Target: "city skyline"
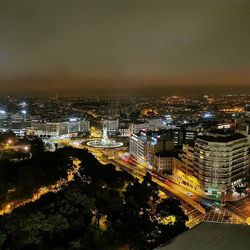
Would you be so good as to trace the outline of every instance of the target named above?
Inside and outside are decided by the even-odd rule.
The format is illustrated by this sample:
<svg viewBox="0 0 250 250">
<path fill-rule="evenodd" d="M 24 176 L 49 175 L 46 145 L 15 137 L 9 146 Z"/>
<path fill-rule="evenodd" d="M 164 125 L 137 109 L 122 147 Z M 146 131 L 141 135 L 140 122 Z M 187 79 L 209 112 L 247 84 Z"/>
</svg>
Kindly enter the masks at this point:
<svg viewBox="0 0 250 250">
<path fill-rule="evenodd" d="M 250 124 L 250 0 L 37 0 L 0 0 L 0 202 L 0 249 L 25 249 L 148 250 L 159 249 L 244 250 L 250 247 L 250 216 Z"/>
</svg>

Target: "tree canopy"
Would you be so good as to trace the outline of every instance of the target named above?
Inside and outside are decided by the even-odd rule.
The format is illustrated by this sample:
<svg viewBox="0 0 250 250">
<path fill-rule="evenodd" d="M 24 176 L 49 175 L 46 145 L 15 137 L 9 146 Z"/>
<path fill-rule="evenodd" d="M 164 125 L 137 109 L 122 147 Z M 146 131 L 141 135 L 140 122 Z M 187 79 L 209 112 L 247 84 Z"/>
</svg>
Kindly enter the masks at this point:
<svg viewBox="0 0 250 250">
<path fill-rule="evenodd" d="M 186 230 L 185 222 L 187 218 L 181 209 L 179 201 L 172 199 L 160 200 L 157 186 L 152 180 L 151 176 L 147 174 L 141 183 L 136 179 L 122 171 L 117 171 L 113 165 L 103 165 L 91 154 L 86 150 L 67 148 L 63 148 L 59 152 L 51 153 L 58 161 L 58 165 L 64 166 L 63 155 L 73 158 L 78 158 L 81 162 L 81 167 L 79 173 L 73 181 L 56 193 L 49 193 L 43 196 L 37 201 L 16 209 L 11 214 L 0 217 L 0 246 L 4 249 L 66 249 L 111 250 L 126 246 L 132 249 L 152 249 L 165 242 L 180 233 Z M 171 223 L 164 223 L 164 217 L 172 216 L 176 219 Z M 41 171 L 46 172 L 46 162 L 40 159 Z"/>
</svg>

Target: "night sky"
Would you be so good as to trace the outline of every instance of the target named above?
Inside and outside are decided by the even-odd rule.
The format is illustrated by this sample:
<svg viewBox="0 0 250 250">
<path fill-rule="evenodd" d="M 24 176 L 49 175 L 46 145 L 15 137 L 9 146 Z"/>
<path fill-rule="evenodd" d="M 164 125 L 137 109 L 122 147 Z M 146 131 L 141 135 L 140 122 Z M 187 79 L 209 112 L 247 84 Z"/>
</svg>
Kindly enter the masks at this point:
<svg viewBox="0 0 250 250">
<path fill-rule="evenodd" d="M 122 92 L 126 90 L 154 91 L 165 94 L 185 89 L 206 91 L 217 89 L 230 91 L 250 91 L 250 0 L 244 0 L 150 0 L 4 0 L 0 0 L 0 94 L 81 94 L 102 91 L 116 90 Z"/>
</svg>

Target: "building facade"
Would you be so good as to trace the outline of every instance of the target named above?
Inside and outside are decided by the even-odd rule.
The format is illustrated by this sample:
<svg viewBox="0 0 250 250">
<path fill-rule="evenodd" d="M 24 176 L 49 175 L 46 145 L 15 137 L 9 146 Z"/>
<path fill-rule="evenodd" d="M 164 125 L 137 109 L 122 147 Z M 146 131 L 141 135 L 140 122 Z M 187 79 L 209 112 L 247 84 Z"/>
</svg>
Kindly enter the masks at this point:
<svg viewBox="0 0 250 250">
<path fill-rule="evenodd" d="M 198 136 L 194 144 L 184 144 L 182 152 L 178 158 L 174 158 L 173 163 L 173 178 L 181 184 L 202 192 L 206 195 L 213 196 L 222 196 L 230 193 L 233 191 L 233 187 L 239 184 L 243 178 L 247 175 L 249 166 L 248 154 L 249 144 L 246 136 L 237 133 L 233 134 L 223 135 L 213 134 Z"/>
<path fill-rule="evenodd" d="M 201 182 L 204 189 L 205 194 L 210 195 L 224 195 L 231 192 L 234 185 L 236 185 L 247 175 L 248 169 L 248 154 L 249 146 L 247 138 L 243 135 L 239 134 L 231 134 L 233 135 L 221 136 L 213 136 L 209 135 L 197 137 L 195 142 L 193 164 L 194 176 L 198 178 Z"/>
<path fill-rule="evenodd" d="M 174 149 L 174 145 L 173 141 L 168 138 L 163 137 L 156 133 L 151 133 L 149 134 L 145 132 L 141 132 L 138 134 L 133 134 L 130 138 L 130 144 L 129 149 L 130 155 L 134 157 L 139 163 L 144 164 L 148 167 L 152 168 L 158 171 L 168 170 L 168 172 L 171 172 L 172 164 L 170 165 L 171 160 L 167 159 L 172 156 L 170 156 L 169 152 L 173 153 Z M 165 154 L 168 153 L 168 155 Z"/>
<path fill-rule="evenodd" d="M 64 135 L 77 133 L 80 132 L 85 132 L 89 131 L 89 121 L 83 120 L 72 120 L 72 119 L 67 122 L 53 122 L 33 121 L 31 123 L 31 128 L 34 132 L 34 135 L 41 136 L 45 136 L 56 137 Z"/>
<path fill-rule="evenodd" d="M 119 124 L 119 119 L 110 119 L 108 120 L 104 120 L 101 122 L 103 127 L 106 127 L 107 129 L 108 134 L 114 135 L 118 132 Z"/>
</svg>

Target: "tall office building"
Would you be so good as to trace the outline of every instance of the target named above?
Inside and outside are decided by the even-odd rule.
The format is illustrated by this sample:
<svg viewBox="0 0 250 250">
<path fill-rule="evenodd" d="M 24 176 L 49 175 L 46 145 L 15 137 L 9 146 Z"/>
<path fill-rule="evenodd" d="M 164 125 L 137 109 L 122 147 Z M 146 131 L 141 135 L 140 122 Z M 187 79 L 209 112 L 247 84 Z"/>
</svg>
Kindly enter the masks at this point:
<svg viewBox="0 0 250 250">
<path fill-rule="evenodd" d="M 130 155 L 134 157 L 137 161 L 145 163 L 146 161 L 146 147 L 147 137 L 145 133 L 140 133 L 139 135 L 133 134 L 130 138 L 129 151 Z"/>
</svg>

